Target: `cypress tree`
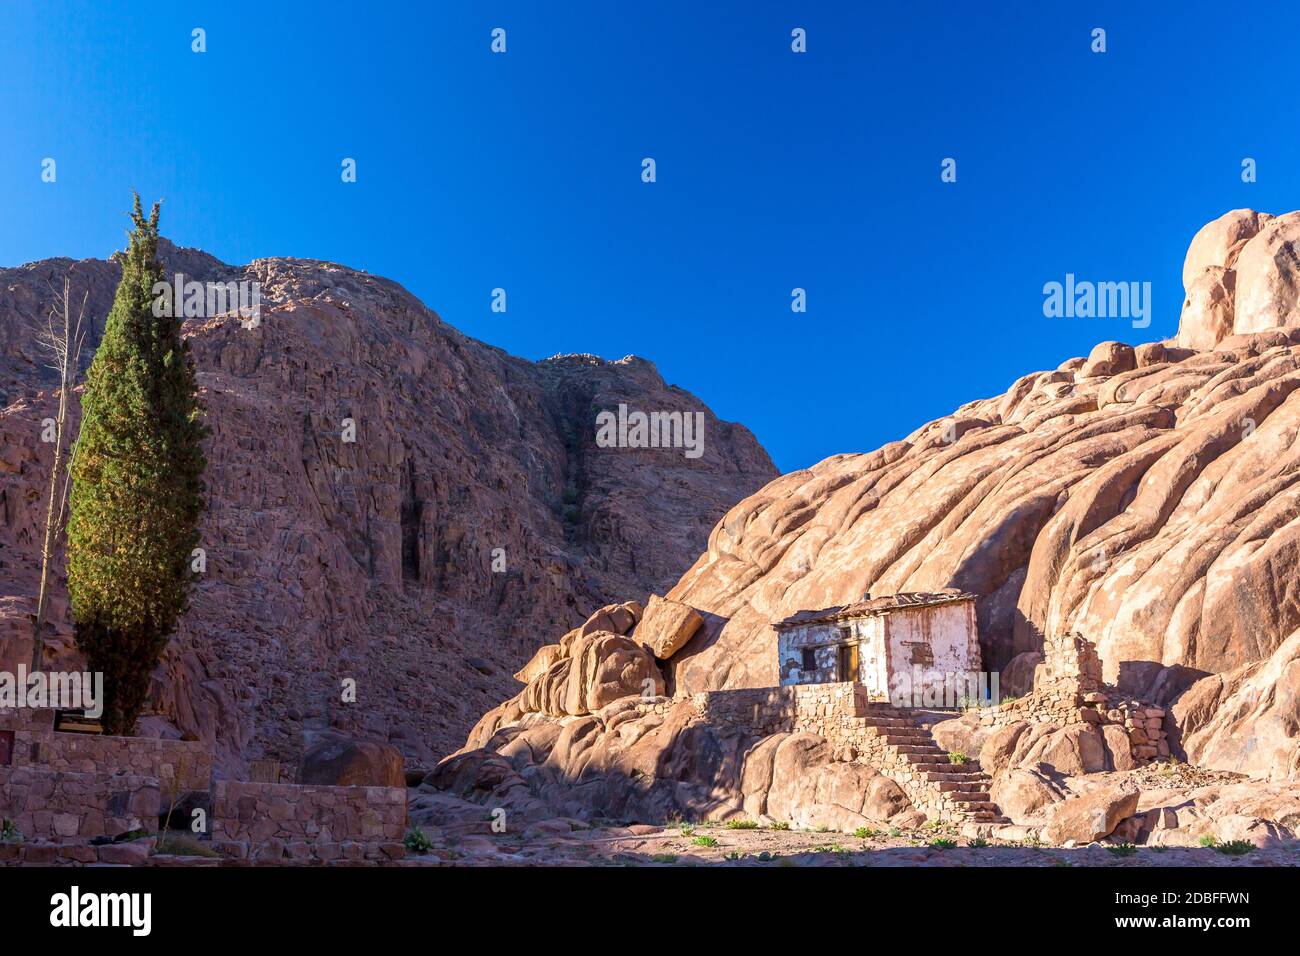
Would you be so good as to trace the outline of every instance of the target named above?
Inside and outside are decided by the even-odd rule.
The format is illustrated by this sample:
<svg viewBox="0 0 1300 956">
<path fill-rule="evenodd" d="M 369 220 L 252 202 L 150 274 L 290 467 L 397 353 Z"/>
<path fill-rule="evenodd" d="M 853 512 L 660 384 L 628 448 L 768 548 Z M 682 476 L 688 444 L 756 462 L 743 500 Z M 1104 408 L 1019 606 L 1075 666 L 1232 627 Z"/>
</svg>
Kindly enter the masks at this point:
<svg viewBox="0 0 1300 956">
<path fill-rule="evenodd" d="M 114 254 L 123 271 L 100 343 L 86 377 L 80 431 L 74 453 L 68 532 L 68 583 L 77 643 L 91 671 L 104 673 L 104 731 L 113 734 L 130 734 L 147 697 L 151 675 L 187 602 L 193 549 L 199 544 L 198 524 L 203 508 L 203 473 L 206 463 L 200 443 L 206 434 L 189 347 L 181 338 L 180 308 L 154 309 L 154 284 L 166 281 L 157 257 L 159 206 L 156 202 L 147 221 L 136 194 L 128 250 Z"/>
</svg>

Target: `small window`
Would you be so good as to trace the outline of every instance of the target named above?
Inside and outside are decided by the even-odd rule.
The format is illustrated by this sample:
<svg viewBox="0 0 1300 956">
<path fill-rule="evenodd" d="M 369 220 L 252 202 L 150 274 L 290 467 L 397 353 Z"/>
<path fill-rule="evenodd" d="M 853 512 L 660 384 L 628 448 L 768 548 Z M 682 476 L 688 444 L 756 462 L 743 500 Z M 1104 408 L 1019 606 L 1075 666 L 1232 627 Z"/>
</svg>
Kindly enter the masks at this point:
<svg viewBox="0 0 1300 956">
<path fill-rule="evenodd" d="M 811 648 L 804 648 L 802 651 L 802 657 L 800 669 L 804 671 L 812 671 L 817 669 L 817 665 L 815 649 Z"/>
</svg>

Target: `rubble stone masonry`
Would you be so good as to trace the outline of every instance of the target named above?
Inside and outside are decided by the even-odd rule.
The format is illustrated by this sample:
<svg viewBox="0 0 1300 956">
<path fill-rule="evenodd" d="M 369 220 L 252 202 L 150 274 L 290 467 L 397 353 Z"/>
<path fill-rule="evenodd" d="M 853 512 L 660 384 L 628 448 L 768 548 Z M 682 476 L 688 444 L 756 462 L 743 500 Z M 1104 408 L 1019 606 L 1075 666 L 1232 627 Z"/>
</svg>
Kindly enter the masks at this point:
<svg viewBox="0 0 1300 956">
<path fill-rule="evenodd" d="M 218 781 L 213 785 L 213 847 L 229 857 L 264 862 L 327 862 L 352 859 L 398 859 L 404 855 L 403 841 L 407 823 L 406 790 L 398 787 L 341 787 Z"/>
<path fill-rule="evenodd" d="M 86 840 L 103 836 L 116 837 L 135 830 L 157 831 L 161 795 L 157 779 L 138 775 L 67 772 L 34 767 L 0 768 L 0 816 L 13 822 L 25 839 L 66 840 Z"/>
</svg>

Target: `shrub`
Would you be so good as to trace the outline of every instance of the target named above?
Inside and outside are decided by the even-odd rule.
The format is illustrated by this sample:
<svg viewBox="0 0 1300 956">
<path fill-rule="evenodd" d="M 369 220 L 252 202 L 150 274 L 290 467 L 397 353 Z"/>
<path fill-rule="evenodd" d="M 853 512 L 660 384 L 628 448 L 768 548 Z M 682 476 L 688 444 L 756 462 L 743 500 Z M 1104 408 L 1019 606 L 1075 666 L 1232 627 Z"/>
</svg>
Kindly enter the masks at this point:
<svg viewBox="0 0 1300 956">
<path fill-rule="evenodd" d="M 990 844 L 985 840 L 981 838 L 971 839 L 967 844 L 968 848 L 979 849 L 987 848 Z"/>
<path fill-rule="evenodd" d="M 937 838 L 929 842 L 928 845 L 934 848 L 941 849 L 949 849 L 956 848 L 957 844 L 954 840 L 946 838 Z"/>
<path fill-rule="evenodd" d="M 412 827 L 408 831 L 405 837 L 404 842 L 405 847 L 412 852 L 423 853 L 428 851 L 432 846 L 431 840 L 423 830 L 417 827 Z"/>
<path fill-rule="evenodd" d="M 1215 851 L 1225 855 L 1238 856 L 1252 852 L 1255 848 L 1255 845 L 1245 840 L 1233 840 L 1218 844 L 1214 847 Z"/>
<path fill-rule="evenodd" d="M 758 823 L 752 820 L 745 819 L 741 820 L 728 820 L 725 825 L 726 829 L 741 830 L 749 830 L 758 828 Z"/>
<path fill-rule="evenodd" d="M 1210 848 L 1217 846 L 1218 842 L 1217 838 L 1212 834 L 1208 834 L 1201 837 L 1198 842 L 1201 847 Z"/>
<path fill-rule="evenodd" d="M 790 828 L 790 824 L 786 821 L 777 821 L 772 824 L 770 828 L 776 831 L 788 831 Z"/>
<path fill-rule="evenodd" d="M 1107 851 L 1113 855 L 1119 857 L 1124 857 L 1131 856 L 1137 853 L 1137 847 L 1130 843 L 1122 843 L 1106 847 Z"/>
<path fill-rule="evenodd" d="M 21 843 L 24 839 L 23 834 L 17 828 L 15 824 L 12 820 L 6 818 L 0 821 L 0 842 L 5 843 Z"/>
<path fill-rule="evenodd" d="M 678 856 L 676 854 L 668 853 L 658 853 L 660 854 L 655 854 L 650 857 L 652 861 L 657 863 L 672 864 L 678 860 Z"/>
<path fill-rule="evenodd" d="M 969 762 L 969 758 L 965 753 L 958 751 L 948 752 L 948 758 L 951 764 L 955 764 L 960 765 Z"/>
<path fill-rule="evenodd" d="M 865 827 L 859 827 L 854 832 L 854 837 L 861 839 L 867 839 L 875 836 L 877 832 L 872 829 Z"/>
<path fill-rule="evenodd" d="M 696 845 L 704 847 L 715 847 L 718 845 L 718 841 L 713 837 L 705 835 L 701 835 L 694 838 L 692 842 Z"/>
</svg>

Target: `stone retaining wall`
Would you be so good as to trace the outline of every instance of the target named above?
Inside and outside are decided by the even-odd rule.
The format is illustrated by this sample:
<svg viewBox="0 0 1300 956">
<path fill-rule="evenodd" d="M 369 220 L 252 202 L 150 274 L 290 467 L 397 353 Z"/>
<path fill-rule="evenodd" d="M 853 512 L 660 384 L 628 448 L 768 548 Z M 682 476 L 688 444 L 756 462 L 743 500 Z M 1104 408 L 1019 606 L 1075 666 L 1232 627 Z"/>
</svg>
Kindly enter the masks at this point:
<svg viewBox="0 0 1300 956">
<path fill-rule="evenodd" d="M 0 817 L 11 820 L 26 839 L 86 840 L 102 836 L 115 837 L 134 830 L 157 831 L 160 803 L 159 783 L 156 778 L 138 775 L 68 772 L 37 767 L 0 767 Z"/>
<path fill-rule="evenodd" d="M 9 766 L 35 767 L 64 772 L 132 775 L 156 778 L 166 792 L 176 788 L 172 781 L 179 781 L 180 790 L 208 790 L 211 784 L 212 758 L 202 742 L 61 732 L 54 731 L 55 711 L 47 709 L 16 708 L 0 711 L 0 733 L 7 733 L 12 740 Z"/>
<path fill-rule="evenodd" d="M 55 732 L 20 731 L 15 733 L 14 765 L 43 767 L 51 770 L 84 773 L 110 773 L 154 777 L 168 794 L 176 789 L 207 791 L 211 786 L 212 766 L 211 755 L 202 742 Z"/>
<path fill-rule="evenodd" d="M 820 732 L 813 727 L 839 724 L 838 718 L 851 718 L 862 713 L 866 702 L 865 689 L 850 682 L 828 683 L 713 691 L 696 694 L 692 699 L 700 716 L 709 721 L 743 727 L 761 735 L 806 730 Z"/>
<path fill-rule="evenodd" d="M 397 859 L 404 855 L 403 841 L 407 825 L 406 790 L 398 787 L 346 787 L 217 781 L 213 787 L 212 818 L 214 849 L 228 856 L 260 862 L 326 862 L 345 859 Z"/>
</svg>

